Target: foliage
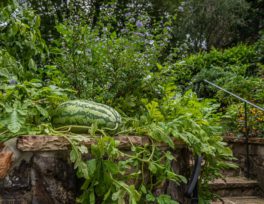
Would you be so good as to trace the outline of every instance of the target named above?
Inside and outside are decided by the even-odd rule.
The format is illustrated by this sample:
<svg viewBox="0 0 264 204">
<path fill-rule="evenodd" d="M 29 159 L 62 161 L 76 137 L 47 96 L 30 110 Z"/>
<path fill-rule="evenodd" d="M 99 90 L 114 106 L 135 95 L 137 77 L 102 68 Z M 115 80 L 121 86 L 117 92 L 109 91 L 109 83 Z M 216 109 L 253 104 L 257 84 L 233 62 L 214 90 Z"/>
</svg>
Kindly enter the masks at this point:
<svg viewBox="0 0 264 204">
<path fill-rule="evenodd" d="M 211 96 L 209 97 L 215 96 L 222 103 L 228 104 L 231 99 L 218 90 L 217 95 L 214 89 L 209 87 L 205 84 L 201 83 L 204 79 L 206 79 L 223 87 L 249 100 L 253 100 L 257 103 L 263 103 L 262 91 L 263 89 L 263 81 L 261 77 L 263 72 L 263 61 L 261 57 L 262 55 L 259 48 L 263 42 L 261 41 L 255 45 L 250 46 L 246 45 L 240 45 L 224 51 L 213 50 L 208 53 L 203 53 L 191 56 L 181 61 L 179 61 L 172 67 L 172 71 L 175 75 L 175 79 L 177 83 L 183 86 L 192 86 L 197 91 L 199 96 Z"/>
<path fill-rule="evenodd" d="M 14 75 L 13 73 L 23 73 L 24 71 L 24 69 L 22 65 L 12 56 L 5 50 L 0 50 L 0 64 L 1 68 L 0 73 L 1 77 L 5 77 L 11 80 Z"/>
<path fill-rule="evenodd" d="M 229 45 L 235 39 L 238 32 L 238 28 L 245 23 L 245 16 L 249 7 L 249 5 L 246 0 L 235 0 L 231 1 L 227 0 L 212 1 L 208 0 L 192 0 L 190 1 L 183 1 L 181 5 L 179 6 L 178 19 L 174 28 L 174 30 L 177 39 L 182 41 L 186 38 L 189 42 L 189 48 L 193 51 L 205 50 L 209 50 L 214 47 L 220 48 Z"/>
<path fill-rule="evenodd" d="M 174 158 L 169 151 L 162 151 L 153 146 L 152 148 L 148 147 L 140 147 L 132 146 L 132 151 L 130 155 L 120 151 L 117 147 L 117 142 L 111 137 L 105 136 L 101 138 L 95 137 L 97 142 L 88 150 L 86 147 L 78 145 L 81 140 L 80 136 L 72 137 L 70 139 L 73 143 L 73 150 L 71 152 L 71 159 L 75 164 L 75 168 L 77 168 L 77 174 L 79 177 L 86 178 L 81 188 L 82 190 L 82 195 L 76 200 L 80 203 L 94 203 L 98 202 L 103 203 L 139 203 L 156 200 L 160 203 L 164 200 L 176 203 L 169 196 L 161 195 L 156 197 L 151 193 L 167 179 L 178 183 L 182 182 L 186 182 L 185 178 L 174 173 L 171 169 L 171 162 Z M 88 153 L 89 150 L 90 152 L 89 156 L 94 159 L 91 159 L 87 162 L 80 161 L 81 153 Z M 146 180 L 148 174 L 150 177 L 151 181 Z"/>
<path fill-rule="evenodd" d="M 9 4 L 5 7 L 1 8 L 0 13 L 0 48 L 1 52 L 6 52 L 16 60 L 20 64 L 22 73 L 21 72 L 15 73 L 19 77 L 32 77 L 31 73 L 36 71 L 38 65 L 44 62 L 47 51 L 45 41 L 41 38 L 41 34 L 39 29 L 40 23 L 40 18 L 34 14 L 32 10 L 20 7 L 15 3 Z"/>
<path fill-rule="evenodd" d="M 40 24 L 39 18 L 31 9 L 19 7 L 15 4 L 11 4 L 6 7 L 2 8 L 0 13 L 1 17 L 0 78 L 0 99 L 1 127 L 0 140 L 4 141 L 15 136 L 32 133 L 65 136 L 73 146 L 69 157 L 74 164 L 78 177 L 85 179 L 81 189 L 81 194 L 77 201 L 81 203 L 95 203 L 95 200 L 105 203 L 176 203 L 169 195 L 156 192 L 165 182 L 170 181 L 177 184 L 186 183 L 186 177 L 176 174 L 171 167 L 175 159 L 171 152 L 176 148 L 172 140 L 179 139 L 185 143 L 193 154 L 204 156 L 205 161 L 201 182 L 201 194 L 205 197 L 209 195 L 206 189 L 208 182 L 212 179 L 220 176 L 220 169 L 232 166 L 224 161 L 233 159 L 230 149 L 222 142 L 221 131 L 219 124 L 219 115 L 215 113 L 218 106 L 211 100 L 200 101 L 194 92 L 189 91 L 181 95 L 174 84 L 176 71 L 172 69 L 172 65 L 162 63 L 165 48 L 169 45 L 171 37 L 170 27 L 174 19 L 168 18 L 153 22 L 143 9 L 143 15 L 139 16 L 135 13 L 128 14 L 123 22 L 124 30 L 118 29 L 111 23 L 118 18 L 108 16 L 103 13 L 99 14 L 95 24 L 90 25 L 85 21 L 76 21 L 75 17 L 69 18 L 67 22 L 56 26 L 62 38 L 52 40 L 52 45 L 49 52 L 40 34 L 39 28 Z M 147 135 L 153 144 L 140 147 L 131 145 L 131 155 L 119 150 L 117 142 L 108 134 L 93 125 L 89 128 L 91 137 L 97 141 L 89 150 L 81 143 L 83 136 L 63 131 L 54 130 L 50 123 L 53 108 L 70 97 L 90 99 L 110 105 L 122 111 L 125 122 L 120 130 L 119 134 L 130 134 Z M 116 4 L 105 4 L 105 9 L 114 13 Z M 164 143 L 168 145 L 168 150 L 159 147 L 158 143 Z M 128 119 L 125 115 L 132 116 Z M 76 93 L 70 89 L 76 89 Z M 101 137 L 95 136 L 101 133 Z"/>
<path fill-rule="evenodd" d="M 171 66 L 170 71 L 175 77 L 176 83 L 180 84 L 180 86 L 184 87 L 188 86 L 193 88 L 200 97 L 209 97 L 217 99 L 221 104 L 221 111 L 225 112 L 224 121 L 226 128 L 233 131 L 236 126 L 237 130 L 242 130 L 241 125 L 241 111 L 234 114 L 232 106 L 228 108 L 229 105 L 238 103 L 237 99 L 203 82 L 204 79 L 208 80 L 248 100 L 261 106 L 264 104 L 263 98 L 264 94 L 263 67 L 263 40 L 261 40 L 253 45 L 240 45 L 223 51 L 217 50 L 213 50 L 208 53 L 202 53 L 195 55 L 193 55 L 181 61 L 176 62 L 174 66 Z M 261 135 L 263 124 L 258 122 L 263 118 L 262 114 L 254 114 L 255 109 L 250 109 L 254 112 L 249 113 L 249 119 L 252 120 L 250 127 L 252 131 Z M 235 126 L 233 121 L 237 121 Z M 231 129 L 227 127 L 233 127 Z M 229 122 L 228 124 L 226 118 Z"/>
<path fill-rule="evenodd" d="M 149 22 L 148 29 L 156 29 L 160 24 L 164 28 L 168 26 L 160 22 L 166 22 L 166 18 L 174 18 L 173 23 L 169 27 L 172 31 L 173 37 L 165 51 L 165 55 L 170 55 L 174 50 L 183 49 L 183 52 L 192 53 L 201 50 L 209 50 L 214 47 L 216 48 L 231 47 L 236 44 L 242 42 L 254 42 L 260 37 L 259 32 L 263 27 L 263 0 L 236 0 L 232 1 L 224 0 L 217 1 L 203 0 L 192 0 L 188 1 L 178 0 L 165 0 L 161 1 L 155 0 L 112 0 L 70 1 L 48 0 L 44 1 L 34 0 L 26 0 L 25 2 L 29 3 L 41 16 L 43 24 L 41 28 L 42 33 L 45 39 L 59 38 L 54 26 L 57 22 L 63 22 L 67 19 L 83 20 L 93 28 L 99 25 L 102 19 L 114 28 L 111 31 L 119 32 L 125 28 L 126 15 L 132 14 L 135 21 L 140 20 L 141 16 L 148 16 Z"/>
<path fill-rule="evenodd" d="M 60 24 L 57 26 L 58 32 L 62 35 L 60 40 L 54 42 L 57 47 L 53 47 L 51 52 L 55 55 L 54 61 L 63 72 L 68 74 L 71 84 L 78 92 L 78 97 L 94 100 L 98 102 L 105 103 L 126 112 L 126 114 L 135 115 L 135 107 L 138 107 L 137 112 L 141 111 L 143 105 L 140 98 L 147 98 L 158 97 L 161 93 L 159 86 L 153 84 L 155 80 L 150 77 L 157 69 L 157 62 L 164 44 L 167 38 L 161 37 L 167 35 L 166 29 L 163 34 L 161 33 L 159 37 L 155 37 L 147 32 L 146 28 L 140 26 L 136 27 L 136 22 L 131 23 L 127 22 L 127 28 L 129 29 L 122 34 L 110 33 L 111 27 L 106 26 L 101 32 L 101 27 L 91 30 L 89 26 L 82 24 L 78 26 L 73 23 L 65 24 Z"/>
<path fill-rule="evenodd" d="M 176 148 L 172 140 L 177 139 L 182 140 L 191 150 L 195 154 L 204 156 L 205 163 L 203 167 L 201 185 L 201 193 L 207 200 L 210 193 L 203 187 L 207 186 L 209 181 L 221 176 L 218 170 L 234 166 L 226 162 L 232 160 L 232 153 L 230 149 L 224 146 L 220 135 L 221 129 L 218 125 L 219 117 L 215 112 L 217 106 L 210 101 L 199 102 L 197 96 L 193 93 L 189 91 L 184 96 L 178 95 L 174 98 L 170 96 L 174 93 L 168 90 L 166 95 L 163 99 L 152 101 L 143 101 L 146 105 L 148 112 L 139 118 L 128 118 L 126 122 L 121 130 L 122 134 L 133 134 L 148 135 L 152 142 L 152 146 L 138 147 L 132 145 L 131 154 L 128 155 L 117 148 L 117 144 L 112 137 L 105 136 L 101 138 L 96 137 L 97 143 L 91 147 L 91 150 L 87 150 L 84 146 L 80 147 L 75 143 L 71 155 L 71 159 L 74 163 L 80 177 L 85 178 L 84 184 L 82 186 L 83 193 L 78 200 L 82 203 L 95 203 L 94 200 L 100 200 L 101 203 L 116 203 L 116 198 L 119 197 L 119 202 L 124 203 L 129 200 L 129 203 L 143 203 L 153 201 L 169 203 L 170 197 L 163 195 L 159 195 L 159 197 L 155 194 L 156 190 L 163 185 L 166 180 L 171 180 L 177 183 L 186 182 L 185 178 L 174 173 L 171 169 L 171 162 L 175 159 L 169 151 L 158 147 L 159 142 L 163 142 L 173 149 Z M 86 163 L 79 159 L 82 153 L 88 153 L 93 159 Z M 91 136 L 98 130 L 92 128 Z M 133 181 L 133 185 L 129 184 L 123 181 Z M 78 140 L 82 138 L 78 136 L 73 138 Z"/>
<path fill-rule="evenodd" d="M 173 98 L 167 96 L 160 101 L 159 108 L 154 109 L 156 112 L 161 113 L 167 122 L 160 122 L 158 123 L 163 130 L 159 135 L 162 141 L 167 141 L 168 145 L 170 145 L 170 140 L 164 137 L 167 135 L 182 140 L 191 147 L 192 150 L 195 155 L 203 155 L 204 157 L 205 164 L 203 165 L 200 190 L 201 198 L 206 199 L 210 194 L 207 189 L 209 181 L 221 176 L 219 172 L 221 168 L 233 167 L 231 163 L 227 163 L 232 159 L 232 151 L 224 145 L 221 135 L 221 129 L 219 125 L 220 117 L 216 112 L 218 106 L 209 100 L 199 101 L 195 93 L 188 91 L 182 96 L 178 94 Z M 153 116 L 158 114 L 153 114 L 151 110 L 154 110 L 148 108 L 149 114 Z M 158 118 L 162 118 L 159 115 Z"/>
<path fill-rule="evenodd" d="M 63 101 L 67 100 L 67 90 L 51 84 L 44 84 L 41 80 L 37 79 L 33 79 L 29 81 L 20 82 L 14 79 L 9 80 L 8 78 L 1 76 L 0 87 L 0 110 L 1 114 L 0 121 L 1 125 L 0 127 L 1 135 L 0 141 L 4 141 L 13 136 L 18 135 L 31 133 L 32 134 L 40 134 L 45 128 L 44 124 L 50 122 L 50 116 L 52 112 L 57 105 Z M 1 73 L 3 73 L 3 69 Z"/>
<path fill-rule="evenodd" d="M 264 20 L 264 1 L 262 0 L 247 0 L 248 4 L 249 2 L 250 7 L 246 13 L 245 16 L 245 21 L 244 25 L 239 26 L 239 39 L 235 39 L 237 40 L 251 42 L 255 42 L 257 38 L 258 39 L 261 38 L 261 30 L 263 30 Z"/>
<path fill-rule="evenodd" d="M 239 103 L 237 104 L 233 104 L 227 107 L 226 113 L 223 117 L 224 121 L 223 120 L 223 125 L 225 128 L 227 133 L 234 133 L 238 135 L 239 136 L 244 136 L 246 130 L 245 129 L 245 113 L 244 104 Z M 248 132 L 249 136 L 252 136 L 263 137 L 264 133 L 264 112 L 256 108 L 248 106 L 247 111 L 247 120 Z"/>
<path fill-rule="evenodd" d="M 67 84 L 63 74 L 52 65 L 47 65 L 40 68 L 41 62 L 35 63 L 35 59 L 45 55 L 47 52 L 45 43 L 40 34 L 39 27 L 39 17 L 34 14 L 32 10 L 19 7 L 16 3 L 10 4 L 5 7 L 1 8 L 0 13 L 1 27 L 0 40 L 1 38 L 0 49 L 0 111 L 1 115 L 0 117 L 1 123 L 0 127 L 1 135 L 0 141 L 4 141 L 11 137 L 21 134 L 33 133 L 40 133 L 45 130 L 46 123 L 50 122 L 50 115 L 55 107 L 60 103 L 68 98 L 68 94 L 71 93 L 70 89 L 63 89 L 59 87 Z"/>
<path fill-rule="evenodd" d="M 209 70 L 214 68 L 218 70 L 211 74 L 211 71 L 206 73 L 211 77 L 207 80 L 213 80 L 219 78 L 217 74 L 220 70 L 227 71 L 233 71 L 228 67 L 233 66 L 239 67 L 242 66 L 247 66 L 249 75 L 255 74 L 257 69 L 258 69 L 259 55 L 254 47 L 254 46 L 240 45 L 229 49 L 223 50 L 218 50 L 214 49 L 208 53 L 204 52 L 192 55 L 188 57 L 178 61 L 173 65 L 171 69 L 173 69 L 175 76 L 175 80 L 178 84 L 186 86 L 190 85 L 192 80 L 196 75 L 202 71 Z M 243 75 L 246 73 L 237 73 Z M 244 69 L 240 71 L 248 71 Z M 198 78 L 201 80 L 202 77 Z"/>
</svg>

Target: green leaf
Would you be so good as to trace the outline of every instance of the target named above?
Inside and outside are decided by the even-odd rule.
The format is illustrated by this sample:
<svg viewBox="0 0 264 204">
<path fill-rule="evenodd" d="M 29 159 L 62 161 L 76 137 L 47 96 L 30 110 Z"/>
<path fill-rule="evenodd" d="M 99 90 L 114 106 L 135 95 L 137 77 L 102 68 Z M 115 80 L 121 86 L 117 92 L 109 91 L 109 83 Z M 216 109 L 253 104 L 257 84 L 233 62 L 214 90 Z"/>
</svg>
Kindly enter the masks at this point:
<svg viewBox="0 0 264 204">
<path fill-rule="evenodd" d="M 106 201 L 109 197 L 111 193 L 111 189 L 112 190 L 110 187 L 109 189 L 105 195 L 104 194 L 104 199 L 102 200 Z"/>
<path fill-rule="evenodd" d="M 156 174 L 157 173 L 157 169 L 156 165 L 152 162 L 150 162 L 148 168 L 153 174 Z"/>
<path fill-rule="evenodd" d="M 41 16 L 36 16 L 35 19 L 35 26 L 38 27 L 40 26 L 40 20 L 41 22 L 40 17 Z"/>
<path fill-rule="evenodd" d="M 95 196 L 94 191 L 95 190 L 91 189 L 89 194 L 89 198 L 90 204 L 95 204 Z"/>
<path fill-rule="evenodd" d="M 107 160 L 106 160 L 102 163 L 104 164 L 104 168 L 106 169 L 113 174 L 118 174 L 119 173 L 118 164 L 119 163 L 115 163 L 111 161 Z"/>
<path fill-rule="evenodd" d="M 78 156 L 77 152 L 73 149 L 72 149 L 70 153 L 70 159 L 73 163 L 74 162 L 77 160 Z"/>
<path fill-rule="evenodd" d="M 164 121 L 164 117 L 162 113 L 160 112 L 159 107 L 159 103 L 155 101 L 152 101 L 146 105 L 146 107 L 148 111 L 151 118 L 152 119 L 155 121 Z"/>
<path fill-rule="evenodd" d="M 17 109 L 18 114 L 21 116 L 27 116 L 27 113 L 29 113 L 25 110 L 21 109 Z"/>
<path fill-rule="evenodd" d="M 87 163 L 88 170 L 91 177 L 94 175 L 96 168 L 96 163 L 97 165 L 96 160 L 97 159 L 90 159 L 92 160 L 88 160 Z"/>
<path fill-rule="evenodd" d="M 171 152 L 167 151 L 165 154 L 166 158 L 171 161 L 175 159 L 175 158 L 172 154 Z"/>
<path fill-rule="evenodd" d="M 35 105 L 35 106 L 37 109 L 41 114 L 43 116 L 46 118 L 48 118 L 49 114 L 47 110 L 38 105 Z"/>
<path fill-rule="evenodd" d="M 0 76 L 7 78 L 9 78 L 11 74 L 7 71 L 9 70 L 5 68 L 1 68 L 0 71 Z"/>
<path fill-rule="evenodd" d="M 158 204 L 180 204 L 176 201 L 172 200 L 170 196 L 166 195 L 160 195 L 157 199 Z"/>
<path fill-rule="evenodd" d="M 79 147 L 78 145 L 78 150 L 79 150 L 81 154 L 85 154 L 88 153 L 88 148 L 86 146 L 82 145 L 80 145 Z"/>
<path fill-rule="evenodd" d="M 112 194 L 112 200 L 114 201 L 118 200 L 119 196 L 121 192 L 121 190 L 118 190 L 118 191 Z"/>
<path fill-rule="evenodd" d="M 91 184 L 91 180 L 88 180 L 86 179 L 81 187 L 82 190 L 87 190 L 90 184 Z"/>
<path fill-rule="evenodd" d="M 147 194 L 146 196 L 146 200 L 152 202 L 154 202 L 156 200 L 154 196 L 151 194 Z"/>
<path fill-rule="evenodd" d="M 167 177 L 168 179 L 174 181 L 178 184 L 182 182 L 185 183 L 187 183 L 187 179 L 183 176 L 177 174 L 171 171 L 166 170 L 168 171 L 166 171 Z"/>
<path fill-rule="evenodd" d="M 156 64 L 158 69 L 161 70 L 163 69 L 162 65 L 158 63 Z"/>
<path fill-rule="evenodd" d="M 82 178 L 83 177 L 86 179 L 90 179 L 90 177 L 88 167 L 86 163 L 82 161 L 78 162 L 78 171 L 82 174 Z"/>
<path fill-rule="evenodd" d="M 21 129 L 23 122 L 23 121 L 20 117 L 16 109 L 13 109 L 12 113 L 10 115 L 9 122 L 8 126 L 7 126 L 10 131 L 10 132 L 15 133 L 19 132 L 20 128 Z"/>
<path fill-rule="evenodd" d="M 144 184 L 143 183 L 140 187 L 140 189 L 145 195 L 147 192 L 147 190 Z"/>
<path fill-rule="evenodd" d="M 36 71 L 37 69 L 36 65 L 33 59 L 31 58 L 28 63 L 29 70 L 30 69 Z"/>
</svg>

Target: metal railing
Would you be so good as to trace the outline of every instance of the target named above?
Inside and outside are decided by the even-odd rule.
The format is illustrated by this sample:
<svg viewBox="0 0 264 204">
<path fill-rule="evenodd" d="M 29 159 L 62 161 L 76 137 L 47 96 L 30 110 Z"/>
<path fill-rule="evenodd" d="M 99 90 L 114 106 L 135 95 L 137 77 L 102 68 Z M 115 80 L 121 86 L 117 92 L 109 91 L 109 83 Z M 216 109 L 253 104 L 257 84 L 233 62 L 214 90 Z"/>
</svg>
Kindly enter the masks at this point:
<svg viewBox="0 0 264 204">
<path fill-rule="evenodd" d="M 248 142 L 249 136 L 248 117 L 248 109 L 247 105 L 250 105 L 257 109 L 263 111 L 264 113 L 264 108 L 261 107 L 245 99 L 244 99 L 237 95 L 215 84 L 207 80 L 204 80 L 204 82 L 205 82 L 220 90 L 221 90 L 236 98 L 244 103 L 244 133 L 246 148 L 246 177 L 249 178 L 250 174 L 250 167 L 249 150 L 249 140 Z"/>
<path fill-rule="evenodd" d="M 199 200 L 198 193 L 198 179 L 200 174 L 203 158 L 202 156 L 197 156 L 196 160 L 195 161 L 194 168 L 190 179 L 189 179 L 185 193 L 185 195 L 186 197 L 191 199 L 191 204 L 198 204 Z"/>
</svg>

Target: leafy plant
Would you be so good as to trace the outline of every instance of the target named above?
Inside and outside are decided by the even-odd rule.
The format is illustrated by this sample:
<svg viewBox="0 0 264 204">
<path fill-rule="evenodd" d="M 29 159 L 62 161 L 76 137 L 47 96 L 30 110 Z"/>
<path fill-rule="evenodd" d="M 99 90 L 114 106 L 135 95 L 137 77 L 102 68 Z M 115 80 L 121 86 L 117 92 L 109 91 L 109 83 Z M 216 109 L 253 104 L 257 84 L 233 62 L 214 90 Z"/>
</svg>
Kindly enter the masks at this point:
<svg viewBox="0 0 264 204">
<path fill-rule="evenodd" d="M 74 162 L 78 177 L 85 179 L 81 188 L 82 193 L 78 199 L 79 203 L 96 203 L 96 201 L 102 203 L 144 203 L 149 202 L 166 203 L 176 203 L 169 195 L 157 194 L 157 189 L 161 188 L 167 180 L 178 183 L 186 183 L 186 178 L 173 172 L 171 162 L 175 159 L 170 150 L 165 150 L 159 147 L 159 143 L 165 143 L 172 149 L 176 148 L 173 141 L 175 139 L 182 140 L 190 149 L 195 155 L 203 155 L 205 159 L 202 172 L 202 178 L 200 182 L 201 191 L 200 193 L 203 198 L 210 200 L 208 189 L 208 182 L 213 179 L 221 176 L 220 169 L 234 167 L 234 165 L 227 162 L 233 159 L 231 150 L 225 146 L 222 140 L 221 133 L 221 129 L 219 125 L 220 116 L 214 113 L 218 106 L 209 100 L 200 102 L 195 94 L 190 91 L 183 95 L 178 94 L 172 99 L 173 91 L 173 87 L 167 88 L 167 94 L 161 99 L 157 99 L 154 101 L 144 101 L 148 112 L 139 118 L 128 118 L 118 134 L 148 135 L 152 142 L 150 146 L 147 145 L 142 147 L 131 145 L 131 152 L 128 154 L 120 150 L 116 141 L 103 131 L 94 126 L 90 127 L 90 135 L 96 142 L 89 149 L 83 145 L 82 141 L 88 138 L 83 136 L 61 133 L 72 143 L 72 149 L 70 155 L 71 161 Z M 83 154 L 87 155 L 88 161 L 83 160 Z M 103 134 L 103 137 L 98 137 L 97 133 Z"/>
<path fill-rule="evenodd" d="M 22 69 L 19 70 L 23 72 L 17 72 L 12 74 L 17 74 L 18 78 L 24 79 L 27 77 L 32 77 L 32 72 L 36 72 L 38 65 L 43 64 L 47 53 L 47 49 L 45 41 L 42 39 L 41 34 L 39 28 L 40 24 L 40 20 L 39 16 L 34 14 L 34 13 L 31 9 L 22 7 L 17 4 L 16 1 L 12 1 L 0 10 L 0 42 L 0 46 L 1 52 L 6 52 L 13 57 Z"/>
<path fill-rule="evenodd" d="M 236 134 L 239 136 L 244 136 L 246 130 L 245 129 L 245 115 L 244 104 L 238 103 L 239 104 L 234 104 L 228 107 L 226 112 L 224 116 L 225 123 L 223 123 L 224 126 L 227 134 L 231 132 L 231 133 Z M 262 137 L 264 133 L 263 131 L 264 129 L 264 112 L 256 108 L 248 106 L 247 111 L 247 122 L 248 132 L 249 136 Z"/>
<path fill-rule="evenodd" d="M 30 132 L 32 134 L 41 133 L 42 129 L 40 124 L 48 123 L 53 109 L 61 102 L 67 100 L 67 94 L 70 90 L 63 89 L 58 87 L 54 85 L 45 85 L 41 80 L 35 79 L 28 81 L 20 82 L 13 79 L 12 80 L 1 83 L 0 94 L 0 106 L 1 118 L 0 116 L 1 125 L 0 129 L 2 133 L 1 134 L 0 140 L 3 141 L 7 140 L 9 137 L 20 134 L 26 134 Z"/>
<path fill-rule="evenodd" d="M 222 91 L 215 88 L 204 82 L 205 79 L 210 81 L 238 95 L 243 98 L 261 106 L 264 104 L 263 97 L 264 82 L 262 77 L 263 67 L 262 52 L 263 40 L 259 40 L 255 45 L 240 45 L 223 51 L 217 50 L 213 50 L 208 53 L 202 53 L 191 56 L 183 60 L 177 62 L 174 66 L 170 66 L 170 73 L 174 75 L 176 83 L 183 89 L 186 90 L 186 86 L 195 90 L 199 97 L 210 98 L 217 99 L 221 106 L 218 111 L 225 113 L 230 105 L 239 103 L 238 100 Z M 228 111 L 226 117 L 224 115 L 223 123 L 227 131 L 233 131 L 231 127 L 237 127 L 238 130 L 241 123 L 237 117 L 240 113 L 234 114 L 229 114 Z M 261 132 L 262 128 L 260 124 L 256 132 Z M 236 125 L 233 121 L 237 121 Z M 252 120 L 254 118 L 250 116 Z"/>
<path fill-rule="evenodd" d="M 186 179 L 182 176 L 175 174 L 171 168 L 171 162 L 174 158 L 169 151 L 165 152 L 155 147 L 155 143 L 151 148 L 146 146 L 144 147 L 137 147 L 132 145 L 130 154 L 120 151 L 117 147 L 118 143 L 111 137 L 105 135 L 104 137 L 98 137 L 94 136 L 96 143 L 91 146 L 89 157 L 92 158 L 86 162 L 81 159 L 83 153 L 88 153 L 88 149 L 84 146 L 78 145 L 82 141 L 82 137 L 78 136 L 67 137 L 71 143 L 73 148 L 71 152 L 71 159 L 75 164 L 75 168 L 77 168 L 77 175 L 85 180 L 81 188 L 83 194 L 76 200 L 81 203 L 94 203 L 98 202 L 103 203 L 140 203 L 148 201 L 157 201 L 161 203 L 166 200 L 172 203 L 177 203 L 171 199 L 170 196 L 164 195 L 160 195 L 156 199 L 152 193 L 168 179 L 178 183 L 186 182 Z"/>
<path fill-rule="evenodd" d="M 74 92 L 70 89 L 59 88 L 68 84 L 64 76 L 55 66 L 49 65 L 43 65 L 48 52 L 45 42 L 42 38 L 39 30 L 40 24 L 40 18 L 29 8 L 21 6 L 15 1 L 8 2 L 5 6 L 1 7 L 0 14 L 1 29 L 0 38 L 0 111 L 1 114 L 0 119 L 1 123 L 0 127 L 1 135 L 0 140 L 4 141 L 11 137 L 21 134 L 25 134 L 30 133 L 35 134 L 47 131 L 52 111 L 58 104 L 67 99 L 69 94 Z"/>
<path fill-rule="evenodd" d="M 63 24 L 57 25 L 57 30 L 62 35 L 60 39 L 53 41 L 54 45 L 51 52 L 55 56 L 54 61 L 59 68 L 64 72 L 69 73 L 71 85 L 78 91 L 78 97 L 87 98 L 113 106 L 131 116 L 135 115 L 144 110 L 144 105 L 141 101 L 141 98 L 150 98 L 159 97 L 162 88 L 153 83 L 157 83 L 152 77 L 154 72 L 158 71 L 157 64 L 162 54 L 164 48 L 168 45 L 169 31 L 165 28 L 160 28 L 152 31 L 157 35 L 149 33 L 149 19 L 145 16 L 132 22 L 134 14 L 130 13 L 124 20 L 124 30 L 119 32 L 113 30 L 112 24 L 107 23 L 107 17 L 102 13 L 98 21 L 97 26 L 92 28 L 84 22 L 69 21 Z M 108 20 L 113 21 L 112 17 L 108 16 Z M 138 106 L 137 113 L 133 110 Z"/>
</svg>

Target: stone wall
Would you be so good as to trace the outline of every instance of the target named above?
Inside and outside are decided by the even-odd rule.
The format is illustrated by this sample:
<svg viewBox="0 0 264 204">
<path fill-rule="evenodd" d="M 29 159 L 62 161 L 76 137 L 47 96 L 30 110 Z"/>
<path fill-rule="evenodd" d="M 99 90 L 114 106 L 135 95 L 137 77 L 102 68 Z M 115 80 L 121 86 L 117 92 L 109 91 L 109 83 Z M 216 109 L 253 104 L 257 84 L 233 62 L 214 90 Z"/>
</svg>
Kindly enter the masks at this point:
<svg viewBox="0 0 264 204">
<path fill-rule="evenodd" d="M 12 165 L 7 174 L 0 181 L 0 204 L 7 204 L 12 203 L 19 204 L 74 204 L 80 182 L 75 176 L 75 173 L 72 165 L 69 159 L 69 143 L 62 137 L 39 136 L 35 137 L 31 136 L 27 136 L 15 140 L 11 140 L 7 145 L 8 149 L 1 152 L 12 152 Z M 189 152 L 182 144 L 178 143 L 178 147 L 174 154 L 176 161 L 172 164 L 175 172 L 188 176 L 189 172 L 185 170 L 189 169 Z M 178 186 L 171 182 L 167 182 L 162 188 L 157 190 L 157 194 L 162 193 L 168 193 L 175 199 L 183 203 L 187 203 L 184 197 L 184 186 Z M 143 145 L 149 142 L 143 137 L 138 137 L 134 136 L 129 138 L 130 142 L 136 145 Z M 128 145 L 127 137 L 116 138 L 120 141 L 120 148 L 128 149 Z M 86 141 L 87 145 L 91 144 L 93 141 Z"/>
<path fill-rule="evenodd" d="M 264 193 L 264 138 L 250 138 L 249 141 L 249 174 L 250 178 L 257 179 L 258 183 Z M 229 145 L 232 148 L 234 156 L 239 160 L 236 161 L 240 168 L 240 170 L 239 174 L 244 176 L 245 175 L 247 171 L 246 164 L 246 157 L 247 159 L 246 153 L 247 148 L 245 143 L 245 139 L 243 138 L 238 139 L 234 137 L 226 137 L 225 140 Z"/>
<path fill-rule="evenodd" d="M 11 169 L 8 174 L 4 179 L 0 180 L 0 188 L 1 190 L 0 195 L 0 203 L 8 203 L 27 204 L 32 203 L 36 204 L 69 203 L 75 203 L 76 185 L 76 180 L 74 172 L 71 164 L 68 160 L 68 153 L 65 151 L 54 151 L 50 152 L 36 152 L 31 155 L 29 160 L 27 161 L 23 159 L 19 164 Z"/>
</svg>

